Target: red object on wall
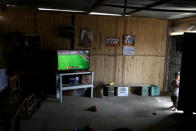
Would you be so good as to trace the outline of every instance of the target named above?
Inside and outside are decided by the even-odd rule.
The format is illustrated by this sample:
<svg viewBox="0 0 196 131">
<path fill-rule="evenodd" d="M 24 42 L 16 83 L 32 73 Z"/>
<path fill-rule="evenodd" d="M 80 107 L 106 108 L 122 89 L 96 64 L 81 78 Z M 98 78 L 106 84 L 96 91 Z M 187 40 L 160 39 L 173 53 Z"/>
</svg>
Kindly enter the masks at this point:
<svg viewBox="0 0 196 131">
<path fill-rule="evenodd" d="M 117 46 L 115 47 L 120 46 L 120 39 L 118 38 L 107 38 L 106 41 L 106 45 L 111 46 Z"/>
</svg>

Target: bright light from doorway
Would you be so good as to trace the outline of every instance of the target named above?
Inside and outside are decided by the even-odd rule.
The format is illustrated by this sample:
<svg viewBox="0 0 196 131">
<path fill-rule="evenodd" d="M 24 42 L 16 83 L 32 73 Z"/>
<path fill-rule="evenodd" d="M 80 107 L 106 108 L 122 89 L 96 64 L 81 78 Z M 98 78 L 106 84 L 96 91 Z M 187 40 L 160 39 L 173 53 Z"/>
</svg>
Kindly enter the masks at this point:
<svg viewBox="0 0 196 131">
<path fill-rule="evenodd" d="M 183 32 L 173 32 L 169 34 L 172 36 L 179 35 L 183 35 L 185 33 Z"/>
<path fill-rule="evenodd" d="M 181 110 L 177 110 L 176 113 L 178 113 L 182 114 L 184 112 Z"/>
<path fill-rule="evenodd" d="M 181 110 L 180 110 L 178 110 L 174 112 L 181 114 L 185 112 Z M 193 115 L 196 115 L 196 112 L 193 112 Z"/>
<path fill-rule="evenodd" d="M 196 33 L 196 31 L 185 31 L 183 32 L 174 32 L 170 33 L 171 36 L 180 35 L 182 35 L 186 32 Z"/>
</svg>

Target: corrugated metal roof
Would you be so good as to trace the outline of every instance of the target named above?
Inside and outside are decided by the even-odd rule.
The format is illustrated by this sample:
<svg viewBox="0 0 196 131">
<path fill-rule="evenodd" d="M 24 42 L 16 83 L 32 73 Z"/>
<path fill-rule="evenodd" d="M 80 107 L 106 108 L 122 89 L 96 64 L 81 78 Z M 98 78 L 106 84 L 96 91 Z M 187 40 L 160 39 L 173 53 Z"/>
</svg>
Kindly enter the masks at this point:
<svg viewBox="0 0 196 131">
<path fill-rule="evenodd" d="M 69 10 L 78 10 L 83 11 L 87 13 L 94 12 L 108 13 L 125 15 L 136 16 L 153 17 L 157 18 L 170 19 L 176 19 L 183 18 L 196 15 L 196 1 L 194 0 L 1 0 L 0 3 L 2 5 L 7 5 L 5 4 L 14 5 L 20 5 L 41 8 L 51 8 Z"/>
</svg>

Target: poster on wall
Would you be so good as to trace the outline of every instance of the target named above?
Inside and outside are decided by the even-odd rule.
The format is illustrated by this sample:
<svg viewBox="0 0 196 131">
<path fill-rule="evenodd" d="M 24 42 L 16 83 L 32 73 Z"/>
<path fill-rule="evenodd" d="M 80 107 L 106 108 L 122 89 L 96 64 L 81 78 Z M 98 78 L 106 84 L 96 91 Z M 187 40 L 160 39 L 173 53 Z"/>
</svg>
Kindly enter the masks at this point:
<svg viewBox="0 0 196 131">
<path fill-rule="evenodd" d="M 82 46 L 86 46 L 90 47 L 92 43 L 93 37 L 93 32 L 89 30 L 81 30 L 80 43 L 78 44 Z"/>
<path fill-rule="evenodd" d="M 120 46 L 120 39 L 118 38 L 106 38 L 106 45 L 109 46 Z"/>
<path fill-rule="evenodd" d="M 124 35 L 123 38 L 124 45 L 129 46 L 135 46 L 135 36 L 133 35 Z"/>
<path fill-rule="evenodd" d="M 123 55 L 135 56 L 134 55 L 134 47 L 132 46 L 123 46 Z"/>
</svg>

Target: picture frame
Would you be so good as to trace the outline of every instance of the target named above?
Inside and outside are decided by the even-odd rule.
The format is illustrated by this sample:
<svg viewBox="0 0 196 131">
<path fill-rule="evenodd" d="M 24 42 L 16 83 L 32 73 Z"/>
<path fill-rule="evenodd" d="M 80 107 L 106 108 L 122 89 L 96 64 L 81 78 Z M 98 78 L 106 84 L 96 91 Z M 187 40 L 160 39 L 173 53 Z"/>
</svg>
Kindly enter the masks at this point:
<svg viewBox="0 0 196 131">
<path fill-rule="evenodd" d="M 135 46 L 135 36 L 130 34 L 128 35 L 124 35 L 123 38 L 124 45 L 129 46 Z"/>
<path fill-rule="evenodd" d="M 92 43 L 93 37 L 93 32 L 89 30 L 81 30 L 80 39 L 79 45 L 81 46 L 85 46 L 90 47 Z"/>
</svg>

